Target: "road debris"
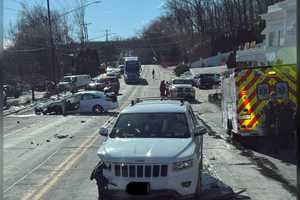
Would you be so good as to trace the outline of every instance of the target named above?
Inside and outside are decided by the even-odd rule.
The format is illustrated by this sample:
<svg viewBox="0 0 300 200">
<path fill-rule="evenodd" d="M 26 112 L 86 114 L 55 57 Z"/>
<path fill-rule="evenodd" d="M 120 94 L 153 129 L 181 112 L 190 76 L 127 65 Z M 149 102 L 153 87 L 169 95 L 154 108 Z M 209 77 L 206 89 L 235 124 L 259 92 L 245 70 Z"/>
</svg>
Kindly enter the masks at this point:
<svg viewBox="0 0 300 200">
<path fill-rule="evenodd" d="M 64 135 L 59 134 L 55 134 L 54 137 L 58 139 L 64 139 L 68 137 L 70 136 L 68 134 Z"/>
<path fill-rule="evenodd" d="M 212 158 L 209 159 L 211 160 L 216 160 L 216 157 L 212 157 Z"/>
</svg>

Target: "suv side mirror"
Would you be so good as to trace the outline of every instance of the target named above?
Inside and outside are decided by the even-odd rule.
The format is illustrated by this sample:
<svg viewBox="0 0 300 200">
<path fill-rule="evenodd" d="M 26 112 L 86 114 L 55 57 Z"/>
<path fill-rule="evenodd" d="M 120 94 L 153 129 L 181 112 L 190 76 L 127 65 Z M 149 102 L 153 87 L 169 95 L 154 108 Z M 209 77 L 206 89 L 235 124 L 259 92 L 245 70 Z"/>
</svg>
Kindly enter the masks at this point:
<svg viewBox="0 0 300 200">
<path fill-rule="evenodd" d="M 108 135 L 108 129 L 104 127 L 101 127 L 99 131 L 99 134 L 102 136 L 107 137 Z"/>
<path fill-rule="evenodd" d="M 198 125 L 197 127 L 196 125 L 196 130 L 194 135 L 196 136 L 200 136 L 206 134 L 207 133 L 207 129 L 202 126 Z"/>
</svg>

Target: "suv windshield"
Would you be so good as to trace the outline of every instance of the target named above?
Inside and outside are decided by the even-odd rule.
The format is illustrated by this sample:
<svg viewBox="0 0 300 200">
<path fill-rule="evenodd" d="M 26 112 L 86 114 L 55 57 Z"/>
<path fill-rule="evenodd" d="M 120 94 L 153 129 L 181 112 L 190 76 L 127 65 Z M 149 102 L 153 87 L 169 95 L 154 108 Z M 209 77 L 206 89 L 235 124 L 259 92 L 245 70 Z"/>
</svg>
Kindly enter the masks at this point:
<svg viewBox="0 0 300 200">
<path fill-rule="evenodd" d="M 184 80 L 180 79 L 182 80 L 176 79 L 178 80 L 173 80 L 173 84 L 187 84 L 192 85 L 193 84 L 192 80 Z"/>
<path fill-rule="evenodd" d="M 113 138 L 117 137 L 120 138 L 186 138 L 190 137 L 190 135 L 187 123 L 186 117 L 184 113 L 140 113 L 136 114 L 121 114 L 114 127 L 111 133 L 110 137 Z"/>
</svg>

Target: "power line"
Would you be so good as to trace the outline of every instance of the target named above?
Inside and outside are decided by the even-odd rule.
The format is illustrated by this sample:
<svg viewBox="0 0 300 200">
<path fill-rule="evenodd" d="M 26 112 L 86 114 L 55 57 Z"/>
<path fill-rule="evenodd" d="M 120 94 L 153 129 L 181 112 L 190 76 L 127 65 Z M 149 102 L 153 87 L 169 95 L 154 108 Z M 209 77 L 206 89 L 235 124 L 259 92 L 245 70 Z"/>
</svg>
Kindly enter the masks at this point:
<svg viewBox="0 0 300 200">
<path fill-rule="evenodd" d="M 56 71 L 55 67 L 56 69 L 55 63 L 56 65 L 55 60 L 55 49 L 53 36 L 52 29 L 52 24 L 51 17 L 50 4 L 49 0 L 47 0 L 47 11 L 48 15 L 49 31 L 49 37 L 51 48 L 51 62 L 53 77 L 52 77 L 54 82 L 56 83 L 56 76 L 55 76 Z"/>
</svg>

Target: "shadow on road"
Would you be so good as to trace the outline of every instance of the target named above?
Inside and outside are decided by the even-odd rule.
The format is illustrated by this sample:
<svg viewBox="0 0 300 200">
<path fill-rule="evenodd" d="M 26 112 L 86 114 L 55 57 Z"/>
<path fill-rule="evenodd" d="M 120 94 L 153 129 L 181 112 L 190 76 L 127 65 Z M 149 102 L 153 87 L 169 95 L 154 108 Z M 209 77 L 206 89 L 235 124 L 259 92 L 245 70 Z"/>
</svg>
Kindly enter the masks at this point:
<svg viewBox="0 0 300 200">
<path fill-rule="evenodd" d="M 245 141 L 231 141 L 232 144 L 242 152 L 240 154 L 249 158 L 250 158 L 257 167 L 261 174 L 274 180 L 280 182 L 285 189 L 296 195 L 297 194 L 297 190 L 296 186 L 292 185 L 280 172 L 278 168 L 272 161 L 265 157 L 255 154 L 255 152 L 269 156 L 291 164 L 296 164 L 296 156 L 295 149 L 289 149 L 285 150 L 281 149 L 278 149 L 278 152 L 274 152 L 274 148 L 275 143 L 271 139 L 271 141 L 266 138 L 260 138 L 250 138 Z"/>
<path fill-rule="evenodd" d="M 105 112 L 97 114 L 93 113 L 69 113 L 62 115 L 65 116 L 113 116 L 115 117 L 119 115 L 119 112 Z M 49 114 L 47 115 L 61 115 L 63 114 L 51 113 Z"/>
<path fill-rule="evenodd" d="M 247 190 L 243 190 L 234 192 L 232 188 L 224 183 L 218 179 L 212 176 L 207 173 L 203 173 L 202 179 L 202 183 L 203 187 L 202 186 L 202 191 L 198 196 L 198 197 L 189 198 L 189 200 L 251 200 L 251 198 L 242 194 Z M 159 196 L 161 197 L 156 197 L 157 200 L 174 200 L 177 198 L 174 196 L 169 196 L 171 195 L 166 193 Z M 147 199 L 147 198 L 140 196 L 135 196 L 134 199 L 137 199 L 142 200 Z M 106 200 L 110 200 L 112 199 L 104 198 Z"/>
<path fill-rule="evenodd" d="M 270 138 L 264 137 L 254 137 L 252 138 L 247 138 L 247 140 L 239 140 L 238 142 L 244 147 L 250 150 L 266 155 L 291 164 L 296 164 L 296 150 L 294 146 L 290 145 L 289 147 L 285 148 L 276 147 L 276 143 L 274 140 L 270 140 Z"/>
<path fill-rule="evenodd" d="M 135 83 L 133 82 L 129 82 L 125 84 L 129 85 L 148 85 L 148 81 L 145 79 L 140 79 L 140 81 Z"/>
<path fill-rule="evenodd" d="M 202 178 L 203 182 L 203 184 L 202 182 L 203 188 L 202 192 L 196 200 L 200 199 L 203 200 L 238 200 L 236 199 L 245 200 L 250 200 L 251 198 L 247 196 L 243 195 L 244 190 L 234 192 L 232 188 L 224 183 L 220 180 L 213 176 L 207 173 L 204 173 Z"/>
</svg>

